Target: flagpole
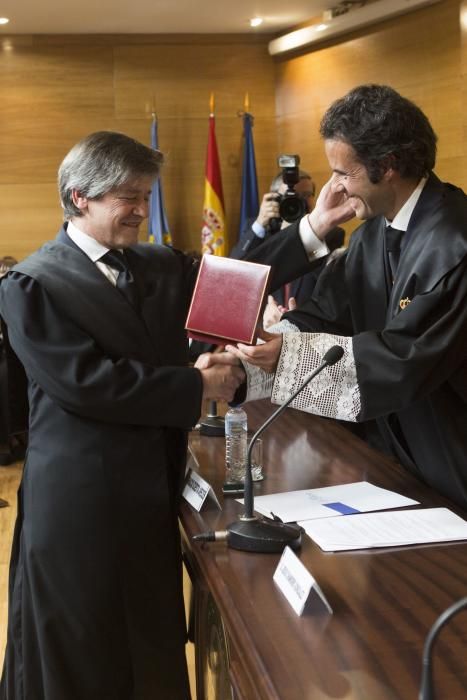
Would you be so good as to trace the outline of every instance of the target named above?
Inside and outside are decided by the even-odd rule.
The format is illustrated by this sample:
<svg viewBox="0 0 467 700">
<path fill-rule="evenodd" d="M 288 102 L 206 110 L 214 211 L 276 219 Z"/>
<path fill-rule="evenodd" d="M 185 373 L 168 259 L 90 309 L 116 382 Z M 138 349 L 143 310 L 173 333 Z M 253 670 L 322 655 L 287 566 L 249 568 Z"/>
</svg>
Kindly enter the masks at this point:
<svg viewBox="0 0 467 700">
<path fill-rule="evenodd" d="M 203 212 L 202 245 L 202 253 L 224 254 L 225 242 L 225 221 L 223 195 L 220 168 L 215 133 L 215 105 L 214 92 L 211 92 L 209 102 L 209 124 L 208 145 L 206 163 L 205 190 Z M 217 415 L 217 401 L 210 401 L 206 416 L 201 419 L 199 425 L 200 433 L 207 436 L 223 436 L 225 432 L 224 417 Z"/>
</svg>

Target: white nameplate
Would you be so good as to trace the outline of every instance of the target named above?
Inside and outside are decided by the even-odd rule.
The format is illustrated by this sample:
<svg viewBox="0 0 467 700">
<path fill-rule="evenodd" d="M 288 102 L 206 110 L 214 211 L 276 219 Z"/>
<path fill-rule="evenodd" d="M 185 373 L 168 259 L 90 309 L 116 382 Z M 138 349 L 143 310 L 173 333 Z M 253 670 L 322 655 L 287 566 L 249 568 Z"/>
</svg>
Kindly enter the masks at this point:
<svg viewBox="0 0 467 700">
<path fill-rule="evenodd" d="M 188 503 L 199 512 L 209 495 L 218 507 L 221 508 L 218 500 L 213 490 L 207 481 L 202 478 L 196 471 L 190 469 L 186 477 L 185 485 L 182 494 Z"/>
<path fill-rule="evenodd" d="M 332 614 L 332 609 L 316 581 L 306 568 L 294 553 L 290 547 L 285 547 L 281 558 L 274 574 L 273 579 L 297 615 L 302 615 L 309 596 L 312 589 L 316 592 L 326 608 L 328 612 Z"/>
</svg>

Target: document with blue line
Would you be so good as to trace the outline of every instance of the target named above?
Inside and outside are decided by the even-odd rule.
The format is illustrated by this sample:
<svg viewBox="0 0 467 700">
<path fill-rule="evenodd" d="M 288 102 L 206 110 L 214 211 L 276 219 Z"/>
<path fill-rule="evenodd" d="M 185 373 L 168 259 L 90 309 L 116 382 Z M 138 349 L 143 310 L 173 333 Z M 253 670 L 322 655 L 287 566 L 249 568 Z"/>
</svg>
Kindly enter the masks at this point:
<svg viewBox="0 0 467 700">
<path fill-rule="evenodd" d="M 358 482 L 334 486 L 272 494 L 255 497 L 254 506 L 256 511 L 268 517 L 278 517 L 284 522 L 292 522 L 322 518 L 326 518 L 417 505 L 419 502 L 389 490 L 374 485 L 366 481 Z"/>
</svg>

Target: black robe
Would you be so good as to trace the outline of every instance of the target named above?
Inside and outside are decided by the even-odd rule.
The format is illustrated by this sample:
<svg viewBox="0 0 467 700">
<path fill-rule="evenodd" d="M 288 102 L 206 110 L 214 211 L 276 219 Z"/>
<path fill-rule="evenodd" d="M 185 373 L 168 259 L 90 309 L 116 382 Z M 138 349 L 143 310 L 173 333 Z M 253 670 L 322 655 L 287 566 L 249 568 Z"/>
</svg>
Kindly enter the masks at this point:
<svg viewBox="0 0 467 700">
<path fill-rule="evenodd" d="M 22 263 L 4 279 L 0 289 L 0 309 L 8 329 L 9 342 L 25 368 L 29 381 L 30 439 L 21 488 L 11 564 L 8 640 L 0 697 L 4 700 L 152 700 L 156 698 L 184 700 L 190 696 L 184 652 L 185 632 L 177 509 L 185 458 L 187 430 L 196 423 L 201 410 L 202 382 L 199 371 L 188 368 L 184 322 L 197 268 L 190 259 L 165 247 L 138 245 L 127 251 L 143 301 L 141 318 L 83 252 L 53 241 Z"/>
<path fill-rule="evenodd" d="M 126 250 L 143 305 L 139 315 L 89 258 L 79 250 L 62 229 L 58 237 L 13 269 L 0 284 L 0 315 L 4 319 L 8 352 L 14 367 L 24 367 L 28 381 L 30 438 L 21 487 L 10 570 L 8 638 L 0 700 L 184 700 L 190 696 L 184 651 L 186 633 L 183 605 L 180 548 L 177 515 L 186 456 L 187 430 L 195 424 L 201 412 L 202 380 L 200 372 L 187 366 L 188 346 L 184 326 L 199 263 L 170 248 L 145 243 Z M 299 260 L 272 277 L 277 286 L 303 267 L 304 250 L 298 239 L 286 244 Z"/>
<path fill-rule="evenodd" d="M 433 173 L 427 181 L 411 217 L 407 231 L 404 235 L 400 260 L 393 288 L 386 283 L 387 274 L 383 235 L 384 218 L 377 217 L 364 223 L 353 233 L 347 253 L 330 264 L 321 274 L 312 298 L 301 308 L 284 316 L 305 331 L 322 331 L 353 337 L 353 348 L 362 405 L 358 420 L 377 418 L 378 426 L 390 451 L 409 470 L 462 506 L 467 505 L 467 196 L 459 189 L 441 182 Z"/>
<path fill-rule="evenodd" d="M 328 256 L 324 256 L 310 264 L 311 269 L 304 274 L 288 283 L 288 298 L 293 297 L 298 305 L 307 301 L 312 294 L 317 281 L 328 260 Z M 230 257 L 236 259 L 247 259 L 255 250 L 255 249 L 280 231 L 280 226 L 276 224 L 272 229 L 268 227 L 264 238 L 257 236 L 253 230 L 252 225 L 255 220 L 251 219 L 248 224 L 240 239 L 230 252 Z M 327 234 L 325 241 L 328 247 L 331 252 L 344 245 L 345 235 L 345 230 L 337 226 Z M 272 295 L 278 304 L 285 305 L 285 288 L 280 288 L 272 292 Z"/>
</svg>

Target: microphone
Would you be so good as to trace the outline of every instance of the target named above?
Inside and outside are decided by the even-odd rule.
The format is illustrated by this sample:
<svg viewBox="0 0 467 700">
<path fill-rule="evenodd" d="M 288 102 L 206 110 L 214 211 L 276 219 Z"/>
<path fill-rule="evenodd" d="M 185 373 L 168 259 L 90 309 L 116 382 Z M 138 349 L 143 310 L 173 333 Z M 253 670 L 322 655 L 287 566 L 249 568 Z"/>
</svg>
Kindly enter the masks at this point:
<svg viewBox="0 0 467 700">
<path fill-rule="evenodd" d="M 199 424 L 200 426 L 200 434 L 211 436 L 225 436 L 225 426 L 224 417 L 217 415 L 217 401 L 210 401 L 207 416 L 202 419 Z"/>
<path fill-rule="evenodd" d="M 443 626 L 453 617 L 459 612 L 467 608 L 467 597 L 460 599 L 457 603 L 452 605 L 440 615 L 431 628 L 424 645 L 422 668 L 422 673 L 421 686 L 419 696 L 419 700 L 434 700 L 432 672 L 432 652 L 434 643 Z"/>
<path fill-rule="evenodd" d="M 203 541 L 213 541 L 219 539 L 226 539 L 228 546 L 235 549 L 254 552 L 282 552 L 287 545 L 294 549 L 298 549 L 301 545 L 301 535 L 303 531 L 299 526 L 286 524 L 277 519 L 273 520 L 262 517 L 260 518 L 254 515 L 253 483 L 251 472 L 251 459 L 253 447 L 256 440 L 287 407 L 307 385 L 314 378 L 324 369 L 335 364 L 342 358 L 344 351 L 341 346 L 335 345 L 326 352 L 321 363 L 318 368 L 308 375 L 299 387 L 263 424 L 255 433 L 250 442 L 247 454 L 244 493 L 244 513 L 239 520 L 228 526 L 226 531 L 222 531 L 222 536 L 217 537 L 215 533 L 205 533 L 210 536 L 198 535 L 192 539 Z"/>
</svg>

